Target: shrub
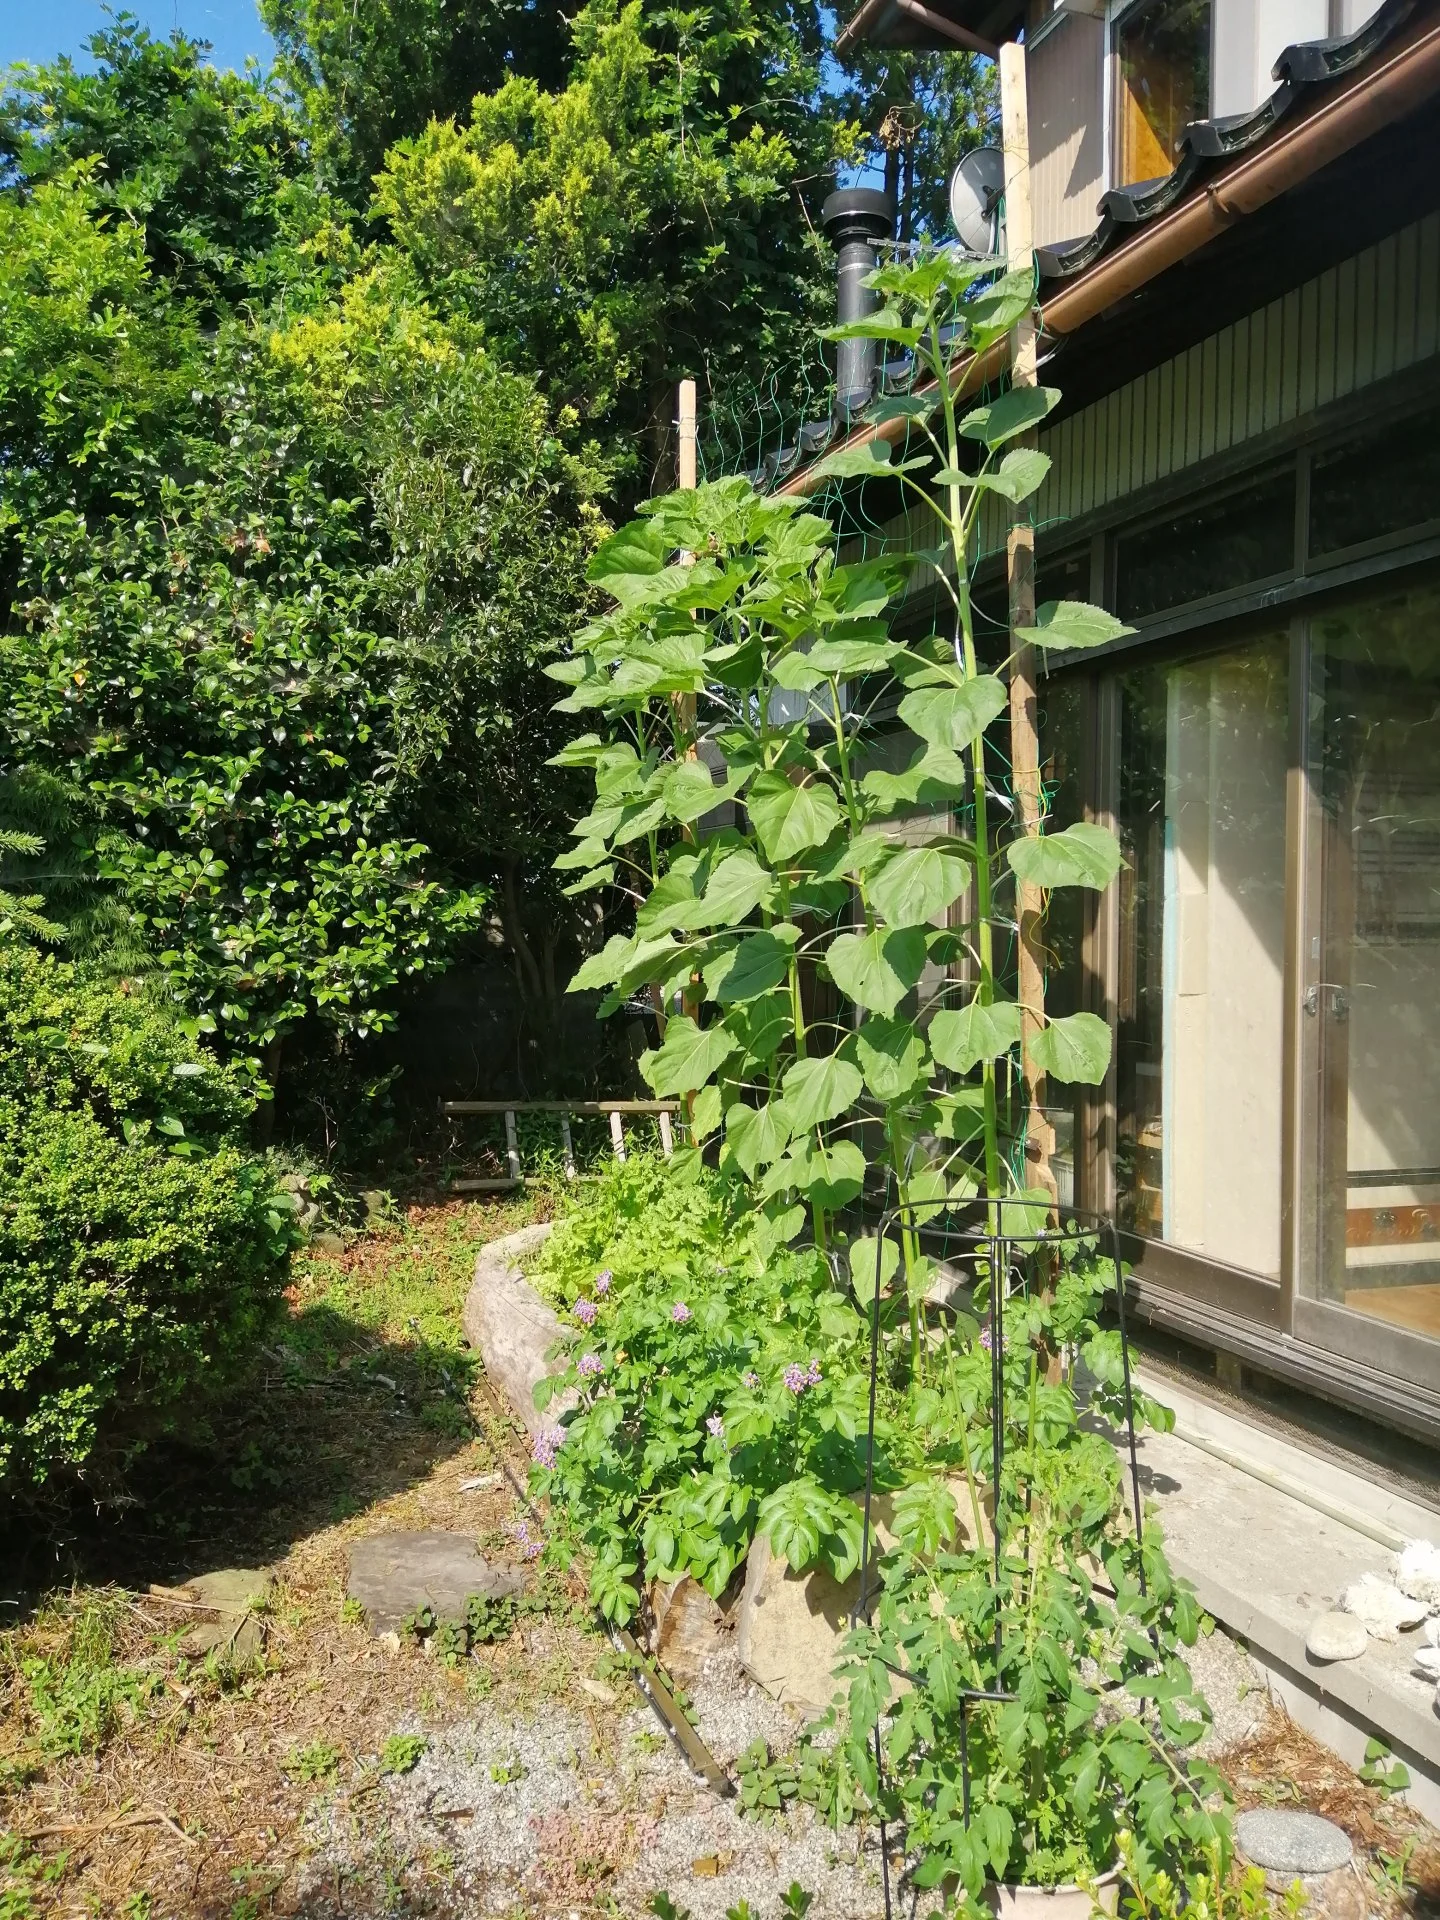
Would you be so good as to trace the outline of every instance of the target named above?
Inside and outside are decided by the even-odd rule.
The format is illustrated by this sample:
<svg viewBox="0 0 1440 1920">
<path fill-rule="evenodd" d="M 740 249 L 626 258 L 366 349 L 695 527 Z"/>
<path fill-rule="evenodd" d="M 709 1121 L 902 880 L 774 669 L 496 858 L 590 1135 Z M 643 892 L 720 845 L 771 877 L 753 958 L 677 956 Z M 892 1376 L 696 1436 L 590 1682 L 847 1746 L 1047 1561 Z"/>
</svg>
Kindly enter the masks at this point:
<svg viewBox="0 0 1440 1920">
<path fill-rule="evenodd" d="M 670 1180 L 668 1163 L 658 1153 L 632 1150 L 626 1160 L 604 1159 L 594 1180 L 570 1191 L 552 1233 L 538 1259 L 533 1277 L 540 1290 L 556 1304 L 568 1307 L 591 1292 L 597 1272 L 608 1269 L 617 1295 L 635 1282 L 682 1281 L 693 1276 L 752 1264 L 749 1216 L 734 1217 L 719 1182 L 706 1171 L 682 1182 Z"/>
<path fill-rule="evenodd" d="M 588 1551 L 591 1597 L 607 1617 L 624 1623 L 640 1604 L 633 1577 L 670 1582 L 688 1572 L 718 1598 L 761 1530 L 796 1569 L 822 1559 L 841 1580 L 857 1565 L 869 1387 L 867 1318 L 815 1249 L 760 1251 L 752 1213 L 727 1211 L 723 1182 L 691 1158 L 676 1179 L 662 1160 L 638 1158 L 607 1169 L 592 1191 L 574 1196 L 546 1248 L 540 1282 L 566 1309 L 565 1366 L 535 1389 L 538 1404 L 573 1386 L 581 1405 L 535 1440 L 534 1485 L 562 1504 L 573 1540 Z M 893 1396 L 885 1389 L 876 1426 L 892 1463 L 914 1452 L 888 1419 Z"/>
<path fill-rule="evenodd" d="M 236 1073 L 208 1060 L 161 1008 L 64 962 L 19 946 L 0 946 L 0 1487 L 12 1491 L 86 1464 L 101 1443 L 136 1445 L 173 1417 L 182 1401 L 232 1375 L 275 1309 L 294 1237 L 293 1215 L 266 1167 L 242 1142 L 253 1099 Z"/>
</svg>

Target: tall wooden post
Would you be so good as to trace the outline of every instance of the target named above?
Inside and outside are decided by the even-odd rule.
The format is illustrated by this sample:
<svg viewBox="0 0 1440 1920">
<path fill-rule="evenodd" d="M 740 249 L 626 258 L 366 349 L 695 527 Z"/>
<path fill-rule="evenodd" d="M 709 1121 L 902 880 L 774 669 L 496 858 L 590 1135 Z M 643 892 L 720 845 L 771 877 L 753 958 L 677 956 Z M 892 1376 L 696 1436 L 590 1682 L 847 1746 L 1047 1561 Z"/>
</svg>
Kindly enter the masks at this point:
<svg viewBox="0 0 1440 1920">
<path fill-rule="evenodd" d="M 694 379 L 684 379 L 679 383 L 677 422 L 678 441 L 677 478 L 679 490 L 694 490 L 698 483 L 698 422 L 697 385 Z M 696 742 L 696 696 L 692 693 L 681 693 L 673 696 L 678 732 L 686 743 L 685 754 L 690 760 L 699 757 Z M 698 1017 L 700 1000 L 692 977 L 692 986 L 682 997 L 683 1010 L 693 1019 Z M 683 1110 L 687 1126 L 693 1125 L 694 1096 L 692 1092 L 683 1097 Z M 670 1150 L 668 1117 L 662 1115 L 662 1135 L 667 1156 Z M 681 555 L 682 563 L 691 564 L 696 556 L 686 551 Z M 684 829 L 685 837 L 693 841 L 696 836 L 692 825 Z"/>
<path fill-rule="evenodd" d="M 1009 684 L 1012 778 L 1017 823 L 1025 834 L 1038 833 L 1042 814 L 1034 648 L 1014 642 L 1015 630 L 1035 623 L 1035 560 L 1033 528 L 1024 505 L 1014 508 L 1007 538 L 1008 601 L 1013 650 Z M 1032 1059 L 1033 1040 L 1044 1024 L 1043 890 L 1017 878 L 1018 997 L 1021 1008 L 1022 1075 L 1026 1105 L 1026 1184 L 1057 1197 L 1057 1187 L 1051 1164 L 1055 1136 L 1044 1115 L 1045 1076 Z M 1005 221 L 1009 270 L 1034 273 L 1025 53 L 1022 45 L 1010 41 L 1001 47 L 999 60 L 1005 176 Z M 1025 314 L 1012 336 L 1011 383 L 1015 387 L 1037 385 L 1037 342 L 1032 314 Z M 1032 432 L 1016 444 L 1034 446 L 1036 437 Z"/>
<path fill-rule="evenodd" d="M 697 484 L 698 458 L 698 432 L 697 385 L 693 379 L 685 379 L 679 384 L 677 482 L 679 490 L 693 490 Z"/>
</svg>

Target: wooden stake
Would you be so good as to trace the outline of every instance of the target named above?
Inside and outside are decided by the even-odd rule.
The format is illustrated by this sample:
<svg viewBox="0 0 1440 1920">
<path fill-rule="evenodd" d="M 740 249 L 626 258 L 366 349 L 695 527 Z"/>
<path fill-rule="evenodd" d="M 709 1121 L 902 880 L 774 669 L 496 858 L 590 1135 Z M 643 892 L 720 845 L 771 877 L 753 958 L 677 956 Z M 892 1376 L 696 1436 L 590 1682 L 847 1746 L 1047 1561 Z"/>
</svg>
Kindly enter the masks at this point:
<svg viewBox="0 0 1440 1920">
<path fill-rule="evenodd" d="M 684 379 L 679 384 L 677 485 L 680 490 L 694 490 L 697 485 L 698 461 L 698 424 L 697 383 L 692 379 Z"/>
<path fill-rule="evenodd" d="M 1007 549 L 1009 615 L 1013 648 L 1009 685 L 1012 785 L 1019 828 L 1028 836 L 1039 833 L 1042 812 L 1034 648 L 1013 641 L 1015 629 L 1035 624 L 1035 536 L 1024 506 L 1012 510 Z M 1046 1191 L 1054 1202 L 1058 1191 L 1051 1164 L 1055 1136 L 1044 1115 L 1045 1077 L 1032 1058 L 1033 1041 L 1044 1025 L 1043 889 L 1017 879 L 1018 997 L 1021 1008 L 1021 1060 L 1026 1113 L 1026 1185 Z M 1001 47 L 999 60 L 1005 176 L 1005 219 L 1009 270 L 1033 273 L 1034 257 L 1025 55 L 1022 45 L 1010 41 Z M 1027 312 L 1012 335 L 1011 380 L 1013 387 L 1037 385 L 1037 346 L 1033 315 Z M 1032 432 L 1014 444 L 1035 446 L 1037 436 Z"/>
<path fill-rule="evenodd" d="M 679 383 L 677 418 L 678 441 L 677 482 L 679 490 L 695 490 L 698 483 L 698 416 L 697 383 L 692 379 L 684 379 Z M 698 759 L 696 740 L 696 697 L 692 692 L 673 696 L 678 732 L 685 742 L 685 758 Z M 683 995 L 684 1012 L 693 1019 L 698 1017 L 700 1001 L 693 987 Z M 693 1123 L 694 1093 L 683 1096 L 683 1109 L 687 1126 Z M 667 1158 L 672 1150 L 668 1117 L 662 1117 L 662 1141 Z M 693 564 L 696 555 L 687 551 L 680 555 L 683 564 Z M 693 825 L 684 828 L 684 838 L 693 842 L 696 837 Z"/>
</svg>

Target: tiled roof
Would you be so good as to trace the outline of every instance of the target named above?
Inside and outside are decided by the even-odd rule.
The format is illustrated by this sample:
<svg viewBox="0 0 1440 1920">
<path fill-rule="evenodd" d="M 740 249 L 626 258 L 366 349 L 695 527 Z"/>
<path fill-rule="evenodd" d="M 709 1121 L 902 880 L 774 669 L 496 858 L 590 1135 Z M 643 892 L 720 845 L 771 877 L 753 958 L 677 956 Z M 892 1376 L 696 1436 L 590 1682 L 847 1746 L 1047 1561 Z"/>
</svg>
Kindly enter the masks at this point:
<svg viewBox="0 0 1440 1920">
<path fill-rule="evenodd" d="M 1218 166 L 1262 144 L 1313 90 L 1359 69 L 1415 10 L 1418 0 L 1388 0 L 1352 35 L 1293 45 L 1283 51 L 1271 72 L 1278 85 L 1251 113 L 1192 122 L 1182 135 L 1178 162 L 1167 176 L 1107 191 L 1100 200 L 1098 225 L 1086 235 L 1037 250 L 1041 280 L 1065 280 L 1086 270 L 1109 248 L 1147 222 L 1168 211 L 1197 189 Z"/>
</svg>

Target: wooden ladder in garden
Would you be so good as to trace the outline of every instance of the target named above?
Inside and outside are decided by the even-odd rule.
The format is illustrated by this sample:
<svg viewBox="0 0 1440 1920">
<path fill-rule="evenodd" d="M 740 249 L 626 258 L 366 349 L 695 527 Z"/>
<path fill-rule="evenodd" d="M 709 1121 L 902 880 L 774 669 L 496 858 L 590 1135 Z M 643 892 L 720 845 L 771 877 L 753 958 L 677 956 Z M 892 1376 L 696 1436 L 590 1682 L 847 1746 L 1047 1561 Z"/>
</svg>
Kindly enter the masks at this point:
<svg viewBox="0 0 1440 1920">
<path fill-rule="evenodd" d="M 559 1118 L 564 1171 L 568 1181 L 578 1177 L 570 1125 L 571 1116 L 608 1115 L 613 1153 L 618 1160 L 626 1159 L 624 1119 L 657 1116 L 663 1152 L 668 1159 L 674 1149 L 673 1117 L 680 1113 L 679 1101 L 612 1100 L 608 1101 L 508 1101 L 458 1100 L 442 1102 L 439 1110 L 446 1117 L 469 1115 L 503 1115 L 506 1141 L 507 1176 L 495 1179 L 463 1178 L 450 1183 L 452 1192 L 508 1192 L 524 1185 L 525 1177 L 521 1168 L 516 1120 L 519 1113 L 553 1113 Z"/>
</svg>

